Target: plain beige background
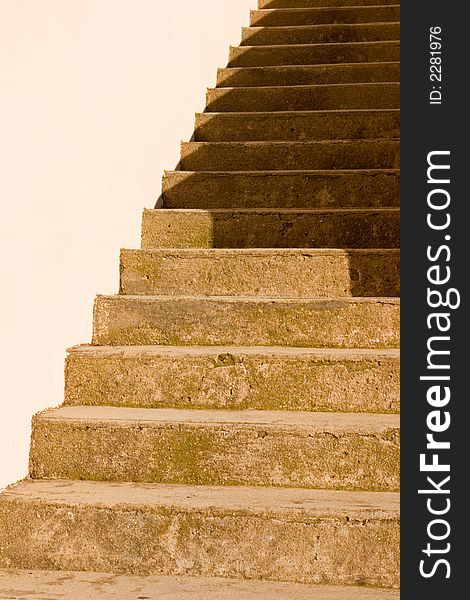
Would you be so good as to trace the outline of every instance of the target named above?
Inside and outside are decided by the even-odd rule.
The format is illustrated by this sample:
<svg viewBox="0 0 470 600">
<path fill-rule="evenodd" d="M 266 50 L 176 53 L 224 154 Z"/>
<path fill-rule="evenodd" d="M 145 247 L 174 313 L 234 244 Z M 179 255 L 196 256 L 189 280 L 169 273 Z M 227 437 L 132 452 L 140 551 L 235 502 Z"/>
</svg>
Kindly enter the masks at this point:
<svg viewBox="0 0 470 600">
<path fill-rule="evenodd" d="M 26 475 L 31 416 L 39 410 L 62 403 L 63 362 L 67 346 L 90 342 L 93 299 L 96 293 L 116 293 L 118 284 L 118 253 L 120 247 L 138 247 L 141 209 L 153 206 L 160 192 L 162 169 L 173 169 L 178 161 L 179 141 L 192 135 L 194 112 L 203 109 L 205 88 L 215 84 L 216 67 L 226 65 L 229 44 L 239 44 L 241 25 L 248 25 L 249 7 L 255 8 L 257 0 L 0 0 L 0 329 L 1 333 L 0 356 L 0 487 Z"/>
</svg>

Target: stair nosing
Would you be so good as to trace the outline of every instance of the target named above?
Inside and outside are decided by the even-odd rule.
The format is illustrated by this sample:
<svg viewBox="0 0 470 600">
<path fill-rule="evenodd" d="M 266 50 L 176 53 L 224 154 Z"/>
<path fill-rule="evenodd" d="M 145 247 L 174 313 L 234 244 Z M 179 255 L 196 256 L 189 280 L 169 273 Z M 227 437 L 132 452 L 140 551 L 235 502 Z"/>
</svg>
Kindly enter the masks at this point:
<svg viewBox="0 0 470 600">
<path fill-rule="evenodd" d="M 348 10 L 363 9 L 372 10 L 376 8 L 401 8 L 401 4 L 392 3 L 384 5 L 383 4 L 373 5 L 357 5 L 335 6 L 321 6 L 307 7 L 265 8 L 256 8 L 250 9 L 250 13 L 272 13 L 280 11 L 285 12 L 311 12 L 311 13 L 330 10 L 343 11 L 347 12 Z"/>
<path fill-rule="evenodd" d="M 400 348 L 382 349 L 375 349 L 361 348 L 357 349 L 329 348 L 313 348 L 281 346 L 177 346 L 161 345 L 97 346 L 89 345 L 79 345 L 67 349 L 68 356 L 76 356 L 101 355 L 108 356 L 137 355 L 158 356 L 165 355 L 169 356 L 176 355 L 186 356 L 187 355 L 208 356 L 226 353 L 254 356 L 308 356 L 329 359 L 335 358 L 340 361 L 345 358 L 349 360 L 363 360 L 368 358 L 399 359 L 400 355 Z"/>
<path fill-rule="evenodd" d="M 245 111 L 241 112 L 233 111 L 195 112 L 196 116 L 231 116 L 235 115 L 239 116 L 266 115 L 306 116 L 310 116 L 326 114 L 340 114 L 375 113 L 380 114 L 387 113 L 400 114 L 400 108 L 349 108 L 347 109 L 329 109 L 307 110 L 288 110 L 268 111 L 264 110 L 256 111 Z M 235 89 L 265 89 L 262 85 L 255 88 L 251 88 L 249 87 L 221 88 L 212 88 L 217 90 L 222 89 L 230 90 Z M 281 88 L 284 86 L 272 86 Z M 291 86 L 294 87 L 304 87 L 302 86 Z"/>
<path fill-rule="evenodd" d="M 298 208 L 289 208 L 285 209 L 281 208 L 216 208 L 212 209 L 196 208 L 170 208 L 144 209 L 144 213 L 156 214 L 161 212 L 168 213 L 191 213 L 198 214 L 205 213 L 230 214 L 234 213 L 251 214 L 328 214 L 339 214 L 343 213 L 350 214 L 363 214 L 386 213 L 394 214 L 401 212 L 399 207 L 349 208 Z M 338 248 L 338 251 L 346 251 L 349 249 Z M 282 250 L 282 248 L 272 248 L 278 250 Z M 361 250 L 357 248 L 352 250 Z"/>
<path fill-rule="evenodd" d="M 328 47 L 336 45 L 339 46 L 347 46 L 349 47 L 361 45 L 396 45 L 400 43 L 400 40 L 380 40 L 376 41 L 370 41 L 340 42 L 324 43 L 302 44 L 291 44 L 255 45 L 256 46 L 244 45 L 231 45 L 230 50 L 239 48 L 243 50 L 254 49 L 260 49 L 289 48 L 293 48 L 297 49 L 303 47 Z M 322 64 L 296 65 L 294 66 L 325 66 L 323 63 Z M 367 63 L 351 63 L 354 64 L 383 64 L 381 63 L 371 63 L 370 61 Z M 332 63 L 335 64 L 352 64 L 350 63 Z M 265 65 L 268 66 L 285 66 L 283 65 Z M 395 63 L 400 61 L 391 61 Z M 261 65 L 256 68 L 263 67 Z M 229 65 L 228 68 L 232 68 Z"/>
<path fill-rule="evenodd" d="M 350 28 L 357 27 L 361 27 L 400 25 L 401 21 L 373 21 L 369 22 L 333 23 L 325 23 L 305 25 L 271 25 L 261 26 L 254 25 L 242 27 L 242 31 L 259 30 L 263 31 L 266 30 L 279 30 L 280 32 L 292 29 L 296 31 L 303 30 L 309 30 L 317 28 L 321 28 L 338 27 L 336 28 L 346 27 Z M 274 10 L 286 10 L 284 9 L 271 9 Z"/>
<path fill-rule="evenodd" d="M 219 91 L 248 90 L 296 89 L 307 89 L 318 88 L 322 89 L 331 88 L 339 88 L 368 87 L 374 86 L 375 87 L 384 87 L 400 86 L 400 82 L 385 82 L 382 81 L 378 82 L 360 82 L 338 83 L 312 84 L 288 85 L 255 86 L 257 87 L 249 86 L 221 87 L 213 87 L 207 88 L 207 92 Z M 348 109 L 352 111 L 357 109 Z M 369 109 L 361 109 L 365 111 Z"/>
<path fill-rule="evenodd" d="M 299 432 L 304 431 L 351 433 L 361 435 L 371 435 L 400 427 L 400 415 L 393 413 L 361 413 L 258 410 L 190 409 L 168 408 L 133 408 L 112 406 L 75 405 L 49 409 L 34 416 L 33 423 L 65 423 L 69 426 L 89 424 L 99 427 L 115 426 L 122 427 L 134 427 L 142 424 L 157 428 L 173 425 L 196 427 L 216 427 L 220 426 L 237 427 L 268 427 L 274 429 L 291 429 Z"/>
<path fill-rule="evenodd" d="M 250 145 L 254 146 L 271 145 L 285 146 L 286 145 L 292 146 L 296 145 L 299 146 L 303 145 L 304 146 L 332 144 L 358 144 L 381 143 L 388 143 L 392 144 L 400 141 L 399 138 L 394 139 L 377 137 L 379 138 L 363 138 L 357 139 L 353 138 L 345 139 L 320 140 L 302 141 L 296 141 L 288 140 L 284 141 L 280 140 L 263 140 L 241 141 L 183 141 L 180 143 L 184 146 L 197 145 L 210 145 L 214 146 L 229 145 L 237 146 Z"/>
<path fill-rule="evenodd" d="M 262 176 L 268 174 L 275 176 L 298 175 L 302 174 L 321 175 L 328 175 L 335 176 L 343 174 L 367 174 L 371 175 L 392 174 L 400 174 L 400 168 L 382 168 L 384 169 L 373 168 L 369 169 L 362 168 L 358 169 L 328 169 L 282 170 L 243 170 L 239 171 L 217 170 L 212 171 L 204 170 L 164 170 L 165 176 L 176 174 L 214 176 L 228 175 L 226 176 L 239 175 Z"/>
<path fill-rule="evenodd" d="M 223 301 L 228 303 L 251 302 L 278 304 L 285 303 L 294 303 L 298 302 L 305 303 L 314 302 L 320 304 L 365 304 L 369 303 L 399 305 L 400 301 L 400 297 L 366 297 L 360 296 L 350 297 L 346 296 L 332 297 L 323 297 L 319 296 L 311 297 L 281 297 L 259 296 L 212 296 L 190 295 L 174 295 L 170 296 L 166 295 L 150 294 L 143 295 L 129 294 L 99 294 L 95 298 L 107 300 L 134 300 L 142 302 L 168 302 L 175 303 L 178 299 L 183 300 L 195 300 L 207 302 L 216 302 Z"/>
<path fill-rule="evenodd" d="M 401 65 L 401 61 L 380 61 L 374 62 L 368 61 L 366 62 L 351 62 L 331 63 L 327 63 L 304 65 L 289 64 L 285 65 L 263 65 L 255 66 L 251 65 L 243 66 L 232 66 L 218 67 L 218 71 L 233 70 L 258 69 L 301 69 L 308 68 L 312 69 L 319 68 L 332 68 L 330 67 L 338 68 L 346 66 L 349 67 L 354 67 L 367 65 L 372 66 L 397 65 Z M 302 46 L 302 44 L 295 44 L 295 46 Z M 236 48 L 238 46 L 232 46 L 232 48 Z M 243 48 L 247 48 L 249 46 L 243 46 Z M 356 42 L 360 44 L 365 42 Z M 266 47 L 274 47 L 272 46 L 263 46 Z M 281 45 L 278 47 L 286 47 Z"/>
<path fill-rule="evenodd" d="M 0 498 L 25 502 L 30 501 L 48 502 L 60 506 L 92 505 L 116 507 L 148 506 L 153 507 L 161 505 L 177 510 L 196 511 L 210 509 L 215 512 L 227 510 L 252 514 L 268 513 L 273 514 L 279 511 L 290 512 L 294 515 L 330 516 L 338 512 L 347 515 L 361 515 L 364 511 L 381 514 L 386 518 L 397 518 L 399 513 L 399 492 L 369 492 L 299 488 L 283 488 L 255 486 L 200 486 L 169 484 L 132 483 L 62 480 L 32 480 L 28 479 L 6 489 Z M 308 502 L 320 504 L 320 506 L 305 506 Z M 76 496 L 81 493 L 82 497 L 79 501 Z"/>
</svg>

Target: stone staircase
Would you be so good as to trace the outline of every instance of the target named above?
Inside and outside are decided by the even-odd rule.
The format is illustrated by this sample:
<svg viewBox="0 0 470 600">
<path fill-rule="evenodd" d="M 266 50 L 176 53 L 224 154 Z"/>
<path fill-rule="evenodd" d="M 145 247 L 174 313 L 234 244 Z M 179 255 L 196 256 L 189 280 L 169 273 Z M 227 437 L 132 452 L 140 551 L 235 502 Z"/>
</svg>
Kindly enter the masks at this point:
<svg viewBox="0 0 470 600">
<path fill-rule="evenodd" d="M 216 88 L 208 91 L 206 112 L 197 115 L 193 141 L 182 143 L 180 169 L 165 174 L 159 207 L 143 213 L 142 250 L 122 250 L 120 294 L 95 300 L 93 345 L 71 348 L 66 361 L 65 405 L 33 417 L 29 478 L 0 495 L 0 568 L 107 572 L 120 574 L 178 576 L 213 578 L 221 599 L 240 597 L 236 581 L 232 597 L 223 584 L 231 578 L 283 582 L 284 597 L 398 599 L 399 571 L 399 208 L 399 7 L 384 0 L 260 0 L 239 47 L 231 48 L 228 67 L 219 70 Z M 205 598 L 195 579 L 189 598 Z M 309 584 L 301 595 L 295 584 Z M 268 592 L 252 598 L 275 598 Z"/>
</svg>

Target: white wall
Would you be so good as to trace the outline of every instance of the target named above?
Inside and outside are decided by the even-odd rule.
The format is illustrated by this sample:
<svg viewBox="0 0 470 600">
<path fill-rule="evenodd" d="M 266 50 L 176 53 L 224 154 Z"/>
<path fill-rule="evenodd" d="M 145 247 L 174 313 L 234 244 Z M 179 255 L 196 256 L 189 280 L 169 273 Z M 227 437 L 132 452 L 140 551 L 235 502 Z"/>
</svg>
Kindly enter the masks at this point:
<svg viewBox="0 0 470 600">
<path fill-rule="evenodd" d="M 62 402 L 64 356 L 67 346 L 90 342 L 93 299 L 96 293 L 116 293 L 118 284 L 118 253 L 120 247 L 138 247 L 141 209 L 153 206 L 160 192 L 162 170 L 174 168 L 178 161 L 179 142 L 192 136 L 194 112 L 203 109 L 205 88 L 215 84 L 216 67 L 226 65 L 229 45 L 239 43 L 241 25 L 248 25 L 249 8 L 257 6 L 255 0 L 0 0 L 0 333 L 0 487 L 26 475 L 31 416 L 37 411 Z"/>
</svg>

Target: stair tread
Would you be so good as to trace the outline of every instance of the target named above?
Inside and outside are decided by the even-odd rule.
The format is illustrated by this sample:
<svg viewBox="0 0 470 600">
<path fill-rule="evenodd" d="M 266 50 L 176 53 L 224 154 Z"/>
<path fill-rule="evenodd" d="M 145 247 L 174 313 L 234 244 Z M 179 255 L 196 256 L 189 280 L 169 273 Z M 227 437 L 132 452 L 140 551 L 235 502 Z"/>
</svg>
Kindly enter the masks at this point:
<svg viewBox="0 0 470 600">
<path fill-rule="evenodd" d="M 379 213 L 392 214 L 400 213 L 400 209 L 395 207 L 359 208 L 349 208 L 289 208 L 285 209 L 265 208 L 212 208 L 208 209 L 180 208 L 172 208 L 144 209 L 144 213 L 159 214 L 182 214 L 186 213 L 193 214 L 202 214 L 206 213 L 211 214 L 245 214 L 249 215 L 254 214 L 284 214 L 288 215 L 301 214 L 312 214 L 312 215 L 329 213 L 338 214 L 364 214 L 366 215 Z M 236 248 L 231 250 L 238 250 Z"/>
<path fill-rule="evenodd" d="M 349 68 L 377 68 L 385 66 L 400 66 L 400 61 L 384 60 L 386 61 L 379 61 L 359 63 L 355 62 L 327 63 L 307 65 L 295 65 L 291 64 L 283 65 L 244 66 L 223 67 L 219 67 L 217 71 L 233 71 L 238 72 L 244 70 L 251 72 L 258 70 L 280 71 L 287 70 L 295 71 L 296 70 L 317 70 Z M 358 44 L 363 45 L 367 42 L 350 42 L 348 44 Z M 323 44 L 302 44 L 305 46 L 317 46 Z M 384 41 L 380 42 L 375 41 L 366 43 L 375 44 L 384 43 Z M 387 42 L 396 44 L 398 40 L 390 40 Z M 274 46 L 266 46 L 266 48 L 271 48 Z M 283 44 L 277 47 L 285 47 Z M 232 48 L 237 48 L 237 46 L 232 46 Z M 249 48 L 244 46 L 243 49 Z M 341 45 L 345 45 L 344 41 Z"/>
<path fill-rule="evenodd" d="M 381 144 L 396 145 L 399 140 L 391 140 L 388 138 L 378 138 L 366 139 L 343 139 L 323 140 L 301 141 L 247 141 L 199 142 L 190 142 L 182 141 L 181 146 L 189 148 L 196 148 L 204 146 L 215 146 L 220 147 L 224 146 L 237 147 L 241 147 L 245 146 L 252 147 L 273 146 L 282 147 L 287 146 L 293 148 L 298 147 L 334 145 L 340 146 L 341 145 L 368 145 Z M 380 171 L 383 169 L 378 168 L 374 169 Z M 305 169 L 307 170 L 316 171 L 315 169 Z M 327 169 L 318 169 L 321 170 L 329 170 Z"/>
<path fill-rule="evenodd" d="M 164 174 L 187 175 L 191 175 L 216 177 L 225 175 L 231 177 L 237 175 L 242 175 L 260 177 L 267 174 L 271 176 L 279 176 L 312 175 L 337 177 L 343 174 L 367 174 L 371 175 L 392 174 L 399 174 L 401 169 L 395 168 L 374 168 L 346 169 L 294 169 L 274 170 L 270 169 L 264 170 L 235 170 L 231 171 L 227 170 L 208 171 L 202 170 L 166 170 Z"/>
<path fill-rule="evenodd" d="M 287 25 L 289 26 L 276 25 L 258 26 L 254 25 L 249 27 L 244 27 L 243 29 L 248 32 L 253 31 L 253 32 L 269 30 L 273 30 L 286 31 L 291 30 L 296 31 L 307 30 L 317 30 L 327 28 L 362 28 L 387 25 L 399 25 L 400 21 L 378 21 L 350 23 L 328 23 L 299 25 Z M 296 9 L 292 8 L 289 10 L 305 10 L 305 8 L 298 8 Z M 319 7 L 323 9 L 327 7 Z"/>
<path fill-rule="evenodd" d="M 102 346 L 80 345 L 68 349 L 69 355 L 88 355 L 101 357 L 124 356 L 170 356 L 217 356 L 225 353 L 255 356 L 305 356 L 331 360 L 354 360 L 394 358 L 398 359 L 400 355 L 400 349 L 349 349 L 327 348 L 307 348 L 272 346 L 167 346 L 159 345 L 141 346 L 137 345 L 131 346 Z"/>
<path fill-rule="evenodd" d="M 396 61 L 378 62 L 351 62 L 302 65 L 297 64 L 254 66 L 230 66 L 217 69 L 217 87 L 222 88 L 227 86 L 234 87 L 239 85 L 247 87 L 257 87 L 261 85 L 279 85 L 320 84 L 344 82 L 372 82 L 376 81 L 393 82 L 399 80 L 400 63 Z"/>
<path fill-rule="evenodd" d="M 352 115 L 359 114 L 363 115 L 388 113 L 393 114 L 400 114 L 400 108 L 341 108 L 339 109 L 298 110 L 258 111 L 220 111 L 196 113 L 196 115 L 202 115 L 206 117 L 221 116 L 225 116 L 229 117 L 234 115 L 238 115 L 244 117 L 265 115 L 270 117 L 273 116 L 315 116 L 332 114 L 347 115 Z M 266 89 L 261 86 L 259 88 L 245 87 L 233 87 L 213 88 L 219 90 L 244 89 L 248 90 L 257 89 Z M 283 86 L 266 86 L 275 89 L 285 87 Z M 321 86 L 297 86 L 300 87 L 323 87 Z"/>
<path fill-rule="evenodd" d="M 9 597 L 20 597 L 24 600 L 62 600 L 67 597 L 77 600 L 89 600 L 99 595 L 100 600 L 134 600 L 138 597 L 159 598 L 170 600 L 260 600 L 268 598 L 272 600 L 281 600 L 287 598 L 291 600 L 309 600 L 313 597 L 317 600 L 398 600 L 400 591 L 388 589 L 284 583 L 264 581 L 201 577 L 175 576 L 126 576 L 107 573 L 94 573 L 62 571 L 0 570 L 0 595 L 7 592 Z"/>
<path fill-rule="evenodd" d="M 307 513 L 313 517 L 326 517 L 334 515 L 343 515 L 352 518 L 397 518 L 399 513 L 399 492 L 369 492 L 296 488 L 285 488 L 245 486 L 199 486 L 187 485 L 55 480 L 25 480 L 3 492 L 0 501 L 11 500 L 22 502 L 31 502 L 52 503 L 59 505 L 143 506 L 152 510 L 159 506 L 171 507 L 180 510 L 194 511 L 208 509 L 215 512 L 222 510 L 240 511 L 252 513 L 283 512 L 300 515 Z"/>
<path fill-rule="evenodd" d="M 65 406 L 40 413 L 34 418 L 36 422 L 54 422 L 106 424 L 128 426 L 134 426 L 145 423 L 148 427 L 172 424 L 209 426 L 214 425 L 257 426 L 261 425 L 276 429 L 295 428 L 310 431 L 349 432 L 368 435 L 379 433 L 387 429 L 395 429 L 399 427 L 399 415 L 394 414 L 350 413 L 283 411 L 266 411 L 254 410 L 232 411 L 200 409 L 135 408 L 104 406 Z"/>
<path fill-rule="evenodd" d="M 391 2 L 387 4 L 383 4 L 361 5 L 361 4 L 350 6 L 352 5 L 325 5 L 319 6 L 297 7 L 269 8 L 256 8 L 251 10 L 252 13 L 259 13 L 264 14 L 284 12 L 285 13 L 301 13 L 320 14 L 324 12 L 334 12 L 339 14 L 352 11 L 373 12 L 378 12 L 395 8 L 400 8 L 401 5 L 395 2 Z"/>
<path fill-rule="evenodd" d="M 288 303 L 312 303 L 320 305 L 330 304 L 333 306 L 340 304 L 368 304 L 372 303 L 396 305 L 400 305 L 400 298 L 396 297 L 356 297 L 352 298 L 342 297 L 319 297 L 285 298 L 250 296 L 199 296 L 183 295 L 170 297 L 163 295 L 148 295 L 144 296 L 138 295 L 106 295 L 102 294 L 97 296 L 98 299 L 109 300 L 129 300 L 138 301 L 146 303 L 157 302 L 169 302 L 173 305 L 176 299 L 187 300 L 200 300 L 206 302 L 214 302 L 241 303 L 243 302 L 272 304 L 277 303 L 281 304 Z"/>
<path fill-rule="evenodd" d="M 364 46 L 368 47 L 377 46 L 394 46 L 399 44 L 401 40 L 381 40 L 377 41 L 345 42 L 322 43 L 304 44 L 282 44 L 262 45 L 248 46 L 250 45 L 236 46 L 230 46 L 230 50 L 240 49 L 247 52 L 251 49 L 259 50 L 264 49 L 274 50 L 278 48 L 283 49 L 289 48 L 297 50 L 302 48 L 325 47 L 330 48 L 334 46 L 339 46 L 349 48 L 360 47 Z M 341 62 L 331 64 L 340 65 L 352 64 L 350 63 Z M 386 63 L 393 62 L 399 62 L 397 61 L 377 61 Z M 320 66 L 324 66 L 331 63 L 325 63 Z M 316 65 L 301 65 L 304 66 L 318 66 Z M 271 65 L 274 66 L 285 66 L 283 65 Z"/>
<path fill-rule="evenodd" d="M 277 85 L 261 86 L 254 88 L 250 86 L 240 86 L 219 88 L 221 87 L 207 88 L 211 91 L 214 91 L 220 93 L 227 93 L 233 90 L 237 91 L 242 90 L 254 91 L 265 90 L 294 90 L 313 89 L 324 90 L 328 88 L 344 88 L 348 89 L 357 88 L 380 88 L 387 89 L 391 87 L 400 87 L 400 82 L 352 82 L 348 83 L 311 84 L 291 85 Z M 365 110 L 393 110 L 391 109 L 362 109 Z M 338 110 L 362 110 L 360 109 L 335 109 Z M 313 112 L 311 111 L 303 110 L 298 112 Z M 329 108 L 327 112 L 336 110 Z"/>
<path fill-rule="evenodd" d="M 354 7 L 359 6 L 363 7 L 368 6 L 399 5 L 398 0 L 258 0 L 258 9 L 269 8 L 307 7 L 326 7 L 349 6 Z"/>
</svg>

